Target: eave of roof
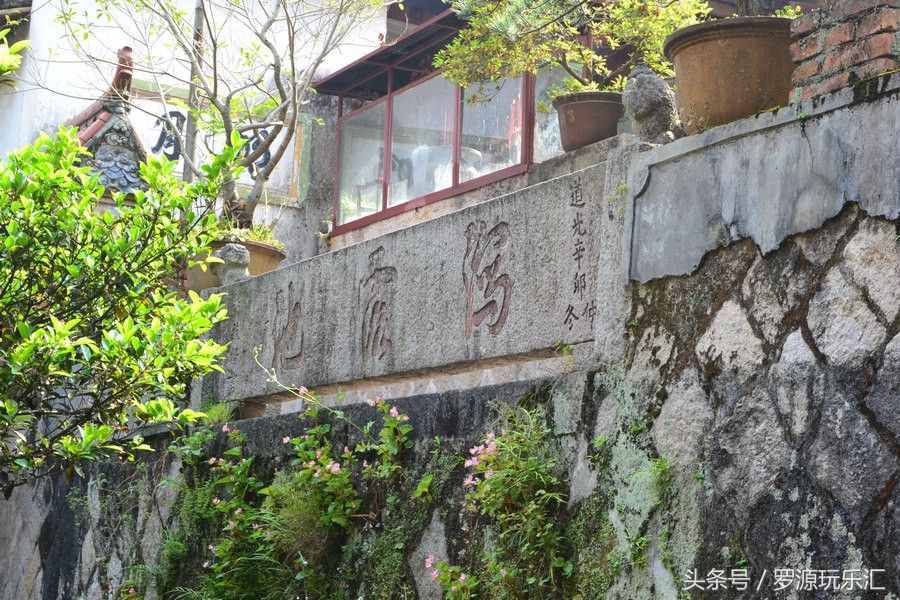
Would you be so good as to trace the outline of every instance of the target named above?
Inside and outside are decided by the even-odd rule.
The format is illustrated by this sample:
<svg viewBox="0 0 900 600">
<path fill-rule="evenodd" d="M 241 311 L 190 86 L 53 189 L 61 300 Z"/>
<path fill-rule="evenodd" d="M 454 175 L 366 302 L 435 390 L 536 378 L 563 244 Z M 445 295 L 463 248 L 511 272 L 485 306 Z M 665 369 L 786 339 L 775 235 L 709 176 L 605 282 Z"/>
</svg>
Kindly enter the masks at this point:
<svg viewBox="0 0 900 600">
<path fill-rule="evenodd" d="M 382 90 L 382 83 L 377 80 L 391 68 L 403 70 L 415 70 L 402 64 L 423 52 L 442 45 L 455 35 L 462 26 L 462 22 L 451 9 L 447 9 L 389 43 L 384 45 L 333 73 L 315 82 L 314 87 L 321 94 L 341 96 L 364 99 L 371 99 L 373 94 L 386 93 L 386 89 Z"/>
</svg>

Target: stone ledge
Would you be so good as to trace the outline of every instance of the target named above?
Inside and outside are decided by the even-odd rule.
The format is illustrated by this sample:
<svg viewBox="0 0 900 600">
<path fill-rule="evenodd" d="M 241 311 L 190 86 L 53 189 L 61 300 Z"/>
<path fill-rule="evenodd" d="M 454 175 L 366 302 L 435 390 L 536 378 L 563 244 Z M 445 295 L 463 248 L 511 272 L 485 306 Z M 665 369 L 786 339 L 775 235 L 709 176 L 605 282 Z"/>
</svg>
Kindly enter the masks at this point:
<svg viewBox="0 0 900 600">
<path fill-rule="evenodd" d="M 645 152 L 632 164 L 629 176 L 630 210 L 626 211 L 624 257 L 629 278 L 643 282 L 670 275 L 683 275 L 694 271 L 708 251 L 750 237 L 765 254 L 775 249 L 789 235 L 814 229 L 838 213 L 846 202 L 858 201 L 867 214 L 895 219 L 900 215 L 900 110 L 897 98 L 900 87 L 900 74 L 882 76 L 824 97 L 789 106 L 709 130 Z"/>
</svg>

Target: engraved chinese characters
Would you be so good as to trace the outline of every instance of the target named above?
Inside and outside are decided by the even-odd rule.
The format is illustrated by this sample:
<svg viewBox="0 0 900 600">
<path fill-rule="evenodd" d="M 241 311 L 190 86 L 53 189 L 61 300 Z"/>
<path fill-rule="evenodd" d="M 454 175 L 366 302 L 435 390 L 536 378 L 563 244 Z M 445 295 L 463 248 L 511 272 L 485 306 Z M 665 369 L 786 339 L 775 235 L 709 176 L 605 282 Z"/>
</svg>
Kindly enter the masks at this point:
<svg viewBox="0 0 900 600">
<path fill-rule="evenodd" d="M 295 290 L 295 282 L 289 281 L 286 291 L 280 288 L 276 293 L 274 323 L 274 350 L 272 368 L 280 372 L 285 370 L 300 368 L 303 350 L 303 315 L 301 299 L 302 293 L 302 287 Z"/>
<path fill-rule="evenodd" d="M 488 230 L 487 225 L 483 220 L 470 222 L 466 230 L 466 249 L 463 266 L 463 279 L 466 298 L 465 335 L 469 336 L 481 325 L 486 325 L 491 335 L 499 334 L 507 320 L 513 287 L 513 281 L 505 271 L 505 262 L 508 257 L 511 241 L 510 227 L 507 223 L 501 222 Z"/>
<path fill-rule="evenodd" d="M 396 268 L 382 265 L 385 252 L 382 246 L 369 255 L 369 269 L 366 278 L 361 281 L 360 289 L 362 314 L 361 337 L 361 348 L 364 361 L 368 362 L 385 360 L 390 358 L 393 348 L 391 333 L 391 325 L 394 290 L 397 273 Z"/>
<path fill-rule="evenodd" d="M 563 319 L 563 324 L 568 331 L 572 331 L 578 321 L 589 324 L 592 331 L 597 310 L 595 300 L 590 296 L 588 284 L 591 278 L 587 271 L 592 267 L 590 259 L 589 249 L 588 228 L 586 220 L 587 209 L 580 175 L 576 175 L 569 183 L 568 197 L 571 217 L 568 233 L 571 237 L 572 242 L 570 258 L 571 264 L 574 268 L 574 275 L 569 283 L 570 297 Z"/>
</svg>

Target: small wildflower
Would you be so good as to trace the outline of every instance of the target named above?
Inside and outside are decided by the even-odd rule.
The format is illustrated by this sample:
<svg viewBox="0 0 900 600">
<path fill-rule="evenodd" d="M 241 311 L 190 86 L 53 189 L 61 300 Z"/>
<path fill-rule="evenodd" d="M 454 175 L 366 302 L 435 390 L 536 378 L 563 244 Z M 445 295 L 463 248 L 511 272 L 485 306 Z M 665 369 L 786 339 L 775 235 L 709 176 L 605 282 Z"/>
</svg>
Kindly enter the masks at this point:
<svg viewBox="0 0 900 600">
<path fill-rule="evenodd" d="M 403 414 L 398 417 L 398 419 L 399 421 L 404 422 L 409 421 L 409 416 L 404 414 Z"/>
<path fill-rule="evenodd" d="M 226 423 L 222 426 L 221 431 L 225 433 L 229 433 L 231 430 L 230 425 L 229 427 L 228 423 Z"/>
<path fill-rule="evenodd" d="M 425 564 L 426 569 L 431 569 L 433 565 L 435 557 L 431 554 L 430 554 L 426 557 Z"/>
<path fill-rule="evenodd" d="M 220 504 L 221 500 L 220 498 L 216 497 L 215 496 L 212 500 L 212 504 L 215 505 L 216 505 Z"/>
<path fill-rule="evenodd" d="M 493 470 L 489 469 L 487 469 L 484 474 L 484 475 L 486 479 L 491 477 L 493 474 Z"/>
<path fill-rule="evenodd" d="M 205 561 L 202 566 L 204 567 L 202 568 L 208 569 L 210 566 L 210 561 Z"/>
<path fill-rule="evenodd" d="M 344 446 L 343 449 L 343 454 L 350 454 L 350 451 L 348 447 L 346 446 Z"/>
<path fill-rule="evenodd" d="M 476 481 L 474 477 L 470 474 L 463 482 L 463 486 L 466 487 L 472 487 L 476 485 Z"/>
<path fill-rule="evenodd" d="M 476 456 L 475 458 L 467 459 L 464 464 L 465 468 L 473 467 L 479 464 L 479 460 Z"/>
<path fill-rule="evenodd" d="M 437 579 L 439 575 L 438 571 L 434 569 L 432 569 L 431 574 L 431 578 L 433 581 Z"/>
<path fill-rule="evenodd" d="M 288 436 L 286 436 L 282 438 L 282 442 L 283 444 L 287 444 L 291 442 L 291 438 Z"/>
<path fill-rule="evenodd" d="M 236 527 L 236 522 L 232 521 L 228 521 L 227 525 L 223 528 L 226 531 L 230 531 L 235 529 Z"/>
<path fill-rule="evenodd" d="M 377 405 L 377 400 L 375 399 L 367 399 L 365 403 L 372 407 L 378 406 Z"/>
<path fill-rule="evenodd" d="M 208 549 L 210 552 L 214 552 L 215 549 L 213 545 L 211 543 L 209 546 L 208 544 Z"/>
<path fill-rule="evenodd" d="M 369 463 L 364 459 L 362 463 L 363 468 L 365 469 L 369 467 Z"/>
<path fill-rule="evenodd" d="M 216 463 L 216 459 L 217 458 L 213 457 L 206 462 L 210 465 L 215 465 Z"/>
<path fill-rule="evenodd" d="M 397 418 L 400 414 L 397 408 L 392 406 L 388 414 L 392 417 Z"/>
<path fill-rule="evenodd" d="M 460 583 L 461 583 L 465 582 L 466 578 L 466 574 L 465 573 L 461 573 L 459 579 Z"/>
<path fill-rule="evenodd" d="M 243 511 L 243 509 L 241 508 L 237 508 L 234 512 L 235 515 L 238 515 L 242 513 Z"/>
<path fill-rule="evenodd" d="M 331 462 L 333 463 L 329 464 L 328 469 L 332 474 L 336 474 L 340 472 L 341 468 L 340 464 L 336 462 Z"/>
</svg>

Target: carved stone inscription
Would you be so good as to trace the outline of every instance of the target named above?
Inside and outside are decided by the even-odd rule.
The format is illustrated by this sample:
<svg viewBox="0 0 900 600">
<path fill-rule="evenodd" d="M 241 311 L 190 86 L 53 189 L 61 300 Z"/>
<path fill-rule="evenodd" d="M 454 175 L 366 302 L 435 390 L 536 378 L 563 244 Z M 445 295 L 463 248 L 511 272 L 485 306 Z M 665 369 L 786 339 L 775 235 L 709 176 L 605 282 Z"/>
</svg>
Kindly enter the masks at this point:
<svg viewBox="0 0 900 600">
<path fill-rule="evenodd" d="M 296 291 L 294 281 L 292 281 L 288 283 L 287 290 L 281 288 L 276 293 L 274 323 L 274 348 L 272 368 L 279 372 L 299 368 L 302 359 L 303 347 L 303 335 L 302 287 Z"/>
<path fill-rule="evenodd" d="M 504 262 L 507 258 L 511 239 L 510 229 L 508 223 L 500 222 L 489 230 L 485 221 L 478 220 L 470 223 L 466 230 L 466 249 L 463 268 L 463 278 L 466 297 L 465 336 L 471 336 L 475 329 L 486 323 L 491 335 L 498 335 L 507 320 L 513 286 L 513 281 L 505 271 Z"/>
<path fill-rule="evenodd" d="M 370 254 L 367 277 L 361 281 L 360 290 L 362 314 L 361 335 L 361 350 L 364 361 L 381 361 L 390 357 L 393 350 L 393 344 L 391 336 L 391 326 L 395 283 L 397 274 L 396 269 L 390 266 L 383 266 L 385 250 L 382 246 Z"/>
</svg>

